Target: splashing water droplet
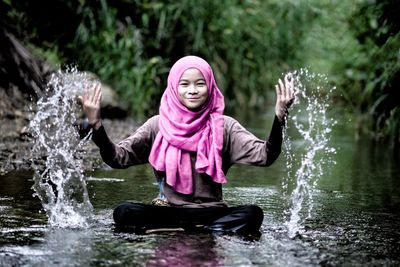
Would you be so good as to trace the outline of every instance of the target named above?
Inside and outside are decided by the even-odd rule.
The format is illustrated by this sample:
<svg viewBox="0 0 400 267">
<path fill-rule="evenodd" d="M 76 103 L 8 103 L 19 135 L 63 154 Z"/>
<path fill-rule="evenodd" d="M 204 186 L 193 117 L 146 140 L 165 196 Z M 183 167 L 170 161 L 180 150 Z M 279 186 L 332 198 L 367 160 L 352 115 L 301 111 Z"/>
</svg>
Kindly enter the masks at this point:
<svg viewBox="0 0 400 267">
<path fill-rule="evenodd" d="M 86 186 L 86 179 L 83 173 L 82 160 L 89 135 L 80 141 L 77 129 L 74 124 L 77 120 L 78 107 L 76 99 L 83 89 L 91 85 L 95 81 L 86 74 L 78 72 L 76 68 L 70 68 L 64 71 L 59 71 L 52 76 L 46 88 L 44 96 L 37 103 L 37 111 L 30 123 L 30 130 L 34 138 L 35 143 L 32 151 L 34 174 L 33 178 L 34 182 L 33 188 L 35 192 L 34 196 L 39 197 L 46 212 L 51 226 L 76 228 L 87 227 L 92 216 L 92 206 L 90 202 Z"/>
<path fill-rule="evenodd" d="M 306 69 L 300 69 L 289 74 L 294 78 L 299 94 L 294 103 L 299 106 L 290 110 L 288 124 L 284 131 L 284 153 L 287 165 L 287 176 L 283 181 L 282 186 L 285 192 L 288 191 L 288 186 L 291 180 L 295 180 L 295 187 L 291 193 L 290 202 L 290 207 L 285 213 L 290 217 L 285 224 L 288 230 L 288 234 L 290 238 L 294 238 L 302 229 L 302 224 L 306 218 L 310 218 L 313 207 L 313 195 L 319 179 L 324 173 L 325 166 L 335 164 L 332 156 L 337 151 L 329 145 L 332 128 L 337 122 L 332 119 L 327 117 L 326 113 L 329 106 L 329 98 L 335 88 L 329 87 L 327 77 L 323 75 L 313 73 Z M 300 135 L 300 141 L 294 145 L 287 131 L 292 129 Z M 296 157 L 294 151 L 296 149 L 296 155 L 301 155 Z M 294 124 L 293 128 L 290 124 Z M 306 216 L 302 213 L 305 212 Z"/>
</svg>

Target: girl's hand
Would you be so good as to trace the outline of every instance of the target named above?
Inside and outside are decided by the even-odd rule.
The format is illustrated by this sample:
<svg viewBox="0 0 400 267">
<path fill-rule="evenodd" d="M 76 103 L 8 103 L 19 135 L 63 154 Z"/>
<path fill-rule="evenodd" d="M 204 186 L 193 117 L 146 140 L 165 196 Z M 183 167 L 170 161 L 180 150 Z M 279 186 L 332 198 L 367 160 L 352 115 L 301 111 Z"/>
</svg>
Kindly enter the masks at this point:
<svg viewBox="0 0 400 267">
<path fill-rule="evenodd" d="M 275 109 L 276 116 L 278 117 L 279 121 L 281 121 L 285 120 L 287 113 L 288 109 L 292 104 L 295 98 L 299 91 L 295 89 L 294 80 L 292 76 L 290 80 L 287 74 L 284 79 L 285 80 L 284 84 L 280 78 L 277 85 L 275 85 L 276 90 L 277 98 Z"/>
<path fill-rule="evenodd" d="M 89 123 L 94 129 L 98 129 L 101 125 L 101 118 L 100 113 L 102 92 L 101 91 L 101 87 L 100 83 L 96 83 L 92 88 L 86 88 L 83 96 L 79 96 L 78 98 L 80 101 L 82 105 L 83 110 L 87 118 Z"/>
</svg>

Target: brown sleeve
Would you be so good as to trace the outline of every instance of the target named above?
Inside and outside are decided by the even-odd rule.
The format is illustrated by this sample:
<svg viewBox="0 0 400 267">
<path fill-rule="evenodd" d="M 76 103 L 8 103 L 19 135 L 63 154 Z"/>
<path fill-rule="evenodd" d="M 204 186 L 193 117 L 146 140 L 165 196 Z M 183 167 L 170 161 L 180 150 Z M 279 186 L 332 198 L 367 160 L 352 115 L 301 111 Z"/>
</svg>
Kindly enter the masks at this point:
<svg viewBox="0 0 400 267">
<path fill-rule="evenodd" d="M 132 135 L 116 144 L 113 143 L 109 138 L 103 126 L 93 132 L 93 136 L 92 138 L 95 143 L 100 149 L 100 153 L 105 163 L 113 168 L 126 168 L 133 165 L 143 164 L 148 162 L 148 158 L 151 150 L 152 144 L 158 131 L 158 117 L 156 116 L 151 118 L 144 124 L 135 131 Z"/>
<path fill-rule="evenodd" d="M 225 117 L 225 127 L 224 154 L 226 154 L 229 159 L 230 165 L 237 163 L 260 166 L 270 166 L 278 157 L 281 151 L 282 139 L 282 130 L 284 126 L 284 122 L 281 122 L 275 117 L 270 134 L 267 140 L 261 140 L 247 130 L 235 120 L 229 117 Z"/>
</svg>

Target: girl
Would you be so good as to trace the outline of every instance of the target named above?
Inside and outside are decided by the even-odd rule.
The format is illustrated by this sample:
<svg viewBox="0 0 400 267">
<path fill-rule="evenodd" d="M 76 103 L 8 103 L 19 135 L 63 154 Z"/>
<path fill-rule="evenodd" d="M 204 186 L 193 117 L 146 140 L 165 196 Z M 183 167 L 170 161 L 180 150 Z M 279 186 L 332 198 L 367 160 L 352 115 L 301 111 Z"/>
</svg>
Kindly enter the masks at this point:
<svg viewBox="0 0 400 267">
<path fill-rule="evenodd" d="M 233 118 L 223 115 L 224 107 L 224 98 L 217 86 L 211 67 L 204 59 L 194 56 L 186 56 L 177 61 L 170 70 L 167 87 L 161 99 L 159 114 L 151 118 L 126 139 L 116 144 L 110 141 L 101 122 L 100 115 L 101 90 L 99 84 L 80 97 L 84 111 L 93 130 L 93 140 L 100 149 L 101 156 L 108 165 L 114 168 L 126 168 L 133 165 L 150 163 L 160 186 L 160 193 L 151 205 L 136 203 L 123 203 L 116 207 L 113 214 L 116 228 L 141 233 L 154 229 L 165 228 L 182 228 L 186 230 L 203 230 L 215 232 L 245 234 L 259 233 L 263 218 L 263 210 L 255 205 L 245 205 L 237 207 L 228 207 L 222 199 L 222 184 L 227 182 L 226 175 L 229 168 L 236 163 L 260 166 L 270 166 L 280 154 L 282 141 L 282 129 L 285 123 L 286 113 L 295 96 L 294 83 L 285 79 L 285 85 L 280 79 L 276 88 L 277 98 L 275 110 L 275 118 L 270 135 L 267 140 L 260 140 L 244 128 Z"/>
</svg>

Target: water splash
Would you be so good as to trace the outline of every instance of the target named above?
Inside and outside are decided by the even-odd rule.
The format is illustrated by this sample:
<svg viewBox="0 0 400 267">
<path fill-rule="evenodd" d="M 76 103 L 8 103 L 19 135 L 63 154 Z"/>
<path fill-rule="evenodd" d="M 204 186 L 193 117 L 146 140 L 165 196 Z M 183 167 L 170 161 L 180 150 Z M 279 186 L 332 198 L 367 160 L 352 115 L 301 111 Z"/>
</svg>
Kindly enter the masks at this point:
<svg viewBox="0 0 400 267">
<path fill-rule="evenodd" d="M 85 147 L 88 137 L 80 141 L 77 128 L 73 125 L 77 120 L 78 109 L 77 96 L 85 88 L 94 82 L 86 74 L 78 72 L 76 68 L 71 68 L 64 71 L 59 71 L 52 76 L 46 88 L 44 96 L 37 102 L 37 111 L 30 123 L 30 129 L 35 141 L 34 147 L 32 151 L 34 174 L 33 178 L 34 182 L 33 188 L 35 192 L 34 196 L 39 197 L 46 212 L 51 226 L 76 228 L 87 227 L 92 216 L 92 206 L 90 202 L 86 186 L 86 179 L 83 173 L 82 159 L 85 155 Z"/>
<path fill-rule="evenodd" d="M 335 148 L 331 147 L 329 143 L 332 127 L 337 123 L 332 118 L 328 118 L 326 113 L 330 105 L 331 97 L 334 87 L 330 87 L 326 76 L 309 72 L 306 68 L 301 70 L 286 74 L 295 81 L 296 86 L 300 93 L 296 100 L 296 108 L 290 111 L 288 122 L 289 123 L 284 132 L 284 152 L 286 159 L 288 175 L 283 182 L 283 189 L 287 190 L 291 180 L 295 180 L 295 187 L 291 194 L 291 198 L 290 209 L 286 211 L 290 218 L 285 224 L 288 230 L 288 234 L 291 239 L 303 230 L 302 224 L 306 218 L 310 218 L 313 207 L 313 196 L 318 180 L 323 176 L 325 167 L 336 163 L 332 157 L 336 152 Z M 294 124 L 294 130 L 300 135 L 299 139 L 302 142 L 293 143 L 288 134 L 290 124 Z M 296 157 L 294 151 L 296 149 L 296 155 L 301 155 Z"/>
</svg>

